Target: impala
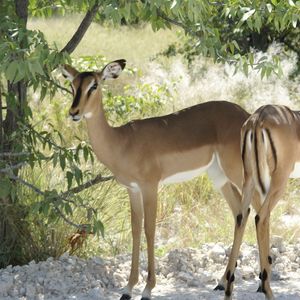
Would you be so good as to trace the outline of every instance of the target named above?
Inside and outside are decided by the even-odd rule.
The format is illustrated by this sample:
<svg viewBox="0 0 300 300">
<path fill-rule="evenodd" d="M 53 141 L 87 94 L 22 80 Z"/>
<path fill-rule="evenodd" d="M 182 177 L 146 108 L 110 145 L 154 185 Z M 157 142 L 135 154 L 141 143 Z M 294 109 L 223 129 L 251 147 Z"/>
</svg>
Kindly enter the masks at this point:
<svg viewBox="0 0 300 300">
<path fill-rule="evenodd" d="M 234 215 L 236 227 L 234 239 L 238 241 L 242 236 L 241 211 L 242 165 L 240 150 L 240 132 L 242 125 L 250 115 L 237 105 L 223 101 L 210 102 L 197 105 L 165 116 L 133 121 L 119 127 L 111 127 L 106 120 L 102 102 L 101 82 L 110 78 L 117 78 L 125 66 L 126 60 L 117 60 L 108 64 L 99 72 L 79 72 L 66 64 L 63 69 L 63 75 L 70 80 L 74 98 L 69 113 L 74 121 L 79 121 L 82 117 L 86 119 L 88 133 L 93 150 L 100 161 L 111 170 L 118 182 L 127 188 L 130 200 L 133 245 L 132 250 L 132 264 L 128 283 L 123 292 L 122 300 L 131 299 L 133 286 L 138 282 L 140 241 L 143 219 L 147 244 L 148 264 L 148 274 L 146 286 L 142 294 L 142 300 L 151 299 L 151 291 L 155 285 L 154 241 L 155 235 L 158 187 L 162 184 L 168 184 L 188 180 L 206 171 L 216 186 L 225 197 Z M 224 289 L 226 271 L 217 288 Z"/>
<path fill-rule="evenodd" d="M 241 222 L 244 223 L 243 216 L 247 215 L 247 210 L 251 202 L 257 214 L 255 218 L 257 239 L 259 248 L 260 268 L 260 277 L 261 281 L 259 291 L 265 293 L 266 299 L 274 299 L 270 284 L 272 259 L 270 255 L 269 243 L 269 221 L 271 212 L 283 194 L 286 185 L 289 178 L 300 178 L 300 112 L 292 110 L 285 106 L 273 105 L 267 105 L 259 108 L 245 123 L 242 128 L 241 147 L 244 174 L 242 207 Z M 232 284 L 229 278 L 232 276 L 240 244 L 236 243 L 236 252 L 231 254 L 231 261 L 227 268 L 228 275 L 226 282 L 229 300 L 232 289 Z"/>
</svg>

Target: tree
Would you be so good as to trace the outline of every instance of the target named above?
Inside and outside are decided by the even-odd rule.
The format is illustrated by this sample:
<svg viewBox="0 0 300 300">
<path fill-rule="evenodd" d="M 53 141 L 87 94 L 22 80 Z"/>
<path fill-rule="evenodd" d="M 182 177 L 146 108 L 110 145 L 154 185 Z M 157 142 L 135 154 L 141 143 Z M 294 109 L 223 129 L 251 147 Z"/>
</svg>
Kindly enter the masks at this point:
<svg viewBox="0 0 300 300">
<path fill-rule="evenodd" d="M 18 176 L 20 168 L 27 163 L 32 167 L 36 164 L 40 164 L 44 160 L 51 160 L 55 165 L 58 159 L 63 170 L 66 163 L 73 164 L 79 161 L 79 151 L 83 152 L 87 160 L 91 148 L 79 146 L 75 152 L 62 147 L 55 143 L 49 132 L 37 132 L 31 124 L 33 116 L 27 101 L 27 91 L 29 87 L 35 90 L 39 89 L 42 100 L 47 93 L 53 95 L 60 86 L 51 75 L 52 70 L 69 59 L 69 55 L 76 47 L 91 23 L 99 7 L 99 2 L 94 2 L 92 6 L 87 8 L 87 12 L 82 22 L 72 38 L 62 50 L 53 48 L 48 45 L 42 33 L 28 30 L 26 26 L 29 8 L 29 0 L 17 0 L 1 3 L 1 18 L 2 22 L 0 28 L 0 56 L 1 60 L 0 75 L 0 106 L 1 110 L 0 121 L 1 174 L 0 181 L 0 201 L 1 209 L 0 238 L 1 252 L 0 266 L 10 263 L 5 254 L 10 253 L 13 248 L 17 252 L 22 252 L 22 242 L 20 243 L 19 233 L 26 231 L 26 221 L 22 222 L 26 213 L 19 204 L 16 195 L 16 183 L 21 183 L 33 189 L 44 197 L 43 203 L 37 203 L 37 211 L 45 210 L 51 204 L 52 209 L 61 217 L 74 226 L 80 227 L 68 220 L 62 210 L 72 212 L 70 203 L 77 204 L 67 198 L 66 194 L 58 195 L 57 191 L 41 191 L 33 185 L 25 181 Z M 78 192 L 87 186 L 108 179 L 98 176 L 93 180 L 78 187 L 70 192 Z M 48 158 L 40 151 L 41 146 L 56 149 Z M 79 168 L 75 166 L 75 177 L 78 184 L 82 183 L 82 174 Z M 18 219 L 18 227 L 14 224 Z M 3 84 L 7 79 L 7 85 Z M 15 259 L 14 263 L 19 263 Z"/>
<path fill-rule="evenodd" d="M 92 158 L 90 146 L 79 144 L 75 150 L 66 148 L 56 142 L 56 138 L 64 140 L 59 131 L 54 128 L 50 131 L 39 132 L 33 125 L 33 116 L 28 103 L 27 95 L 29 90 L 39 91 L 41 100 L 47 95 L 53 96 L 59 88 L 67 92 L 66 88 L 62 87 L 51 72 L 61 64 L 70 61 L 70 55 L 81 40 L 93 20 L 111 22 L 116 25 L 136 23 L 137 21 L 151 23 L 153 30 L 174 26 L 182 27 L 188 38 L 184 50 L 189 58 L 195 55 L 211 56 L 217 62 L 230 62 L 241 68 L 247 73 L 249 66 L 261 70 L 262 76 L 269 75 L 273 71 L 280 74 L 280 56 L 275 56 L 270 60 L 264 58 L 256 63 L 254 59 L 254 50 L 265 50 L 268 44 L 277 40 L 299 54 L 299 39 L 300 1 L 286 0 L 257 1 L 243 0 L 210 1 L 192 0 L 137 0 L 133 1 L 119 0 L 80 0 L 76 1 L 66 0 L 9 0 L 0 2 L 0 172 L 0 267 L 13 261 L 1 259 L 14 248 L 22 252 L 22 246 L 18 240 L 18 231 L 15 225 L 15 220 L 21 220 L 18 225 L 26 231 L 25 216 L 28 212 L 18 203 L 17 190 L 19 184 L 25 185 L 41 195 L 43 200 L 36 203 L 34 210 L 62 218 L 71 225 L 80 228 L 80 224 L 75 224 L 68 218 L 74 206 L 81 205 L 89 212 L 94 210 L 84 203 L 79 203 L 69 196 L 89 186 L 111 178 L 103 178 L 99 175 L 89 182 L 80 169 L 80 155 L 87 160 Z M 85 13 L 82 22 L 69 42 L 62 49 L 58 49 L 53 45 L 49 45 L 41 32 L 29 30 L 27 26 L 28 16 L 40 16 L 63 15 L 67 13 L 79 12 Z M 43 161 L 49 161 L 54 165 L 59 164 L 68 183 L 68 191 L 61 193 L 54 190 L 42 191 L 35 185 L 21 178 L 20 169 L 25 165 L 35 166 L 43 163 Z M 92 224 L 93 230 L 103 231 L 103 224 L 95 217 Z M 45 147 L 52 151 L 50 155 L 43 152 Z M 74 180 L 78 186 L 72 188 Z"/>
</svg>

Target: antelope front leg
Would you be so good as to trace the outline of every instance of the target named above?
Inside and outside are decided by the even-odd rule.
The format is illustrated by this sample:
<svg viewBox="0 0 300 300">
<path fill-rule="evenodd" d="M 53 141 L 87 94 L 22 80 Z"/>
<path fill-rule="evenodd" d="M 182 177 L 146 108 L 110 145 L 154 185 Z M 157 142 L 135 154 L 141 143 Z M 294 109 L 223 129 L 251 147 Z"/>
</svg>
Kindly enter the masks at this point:
<svg viewBox="0 0 300 300">
<path fill-rule="evenodd" d="M 124 289 L 123 294 L 120 300 L 127 300 L 131 299 L 132 295 L 132 290 L 134 286 L 138 282 L 139 272 L 139 259 L 140 247 L 141 233 L 143 217 L 143 206 L 141 193 L 138 191 L 134 191 L 128 190 L 129 198 L 130 196 L 131 216 L 132 236 L 133 242 L 132 257 L 132 261 L 131 270 L 128 283 Z"/>
<path fill-rule="evenodd" d="M 145 232 L 147 243 L 148 265 L 148 272 L 147 283 L 145 288 L 142 294 L 142 300 L 151 300 L 151 291 L 154 287 L 156 283 L 155 272 L 154 249 L 155 230 L 156 224 L 157 202 L 157 185 L 154 186 L 147 186 L 142 189 L 143 200 L 144 210 L 144 218 L 145 216 L 144 222 Z"/>
</svg>

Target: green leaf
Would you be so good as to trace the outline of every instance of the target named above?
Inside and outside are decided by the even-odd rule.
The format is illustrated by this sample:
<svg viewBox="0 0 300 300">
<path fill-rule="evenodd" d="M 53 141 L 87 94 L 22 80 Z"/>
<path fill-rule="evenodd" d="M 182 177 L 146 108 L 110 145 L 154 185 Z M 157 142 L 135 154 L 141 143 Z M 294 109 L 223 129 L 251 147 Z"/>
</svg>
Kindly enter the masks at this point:
<svg viewBox="0 0 300 300">
<path fill-rule="evenodd" d="M 18 62 L 16 61 L 12 61 L 8 66 L 5 72 L 6 79 L 9 81 L 13 82 L 16 76 L 18 68 Z"/>
<path fill-rule="evenodd" d="M 36 61 L 33 65 L 32 63 L 32 67 L 35 73 L 37 73 L 41 75 L 44 75 L 44 70 L 43 70 L 39 61 Z"/>
<path fill-rule="evenodd" d="M 173 1 L 170 8 L 172 10 L 177 4 L 177 0 L 173 0 Z"/>
<path fill-rule="evenodd" d="M 261 78 L 262 80 L 265 76 L 266 74 L 266 67 L 264 66 L 262 66 L 261 71 Z"/>
<path fill-rule="evenodd" d="M 240 51 L 240 48 L 236 40 L 233 40 L 232 42 L 236 48 L 237 49 Z"/>
<path fill-rule="evenodd" d="M 254 55 L 255 54 L 251 53 L 249 55 L 249 62 L 252 67 L 253 67 L 254 61 Z"/>
<path fill-rule="evenodd" d="M 68 184 L 68 189 L 70 189 L 72 185 L 72 181 L 74 176 L 72 172 L 68 171 L 67 171 L 66 175 Z"/>
<path fill-rule="evenodd" d="M 295 6 L 295 4 L 293 0 L 288 0 L 289 5 L 293 7 Z"/>
<path fill-rule="evenodd" d="M 267 67 L 266 70 L 266 77 L 268 78 L 271 74 L 273 70 L 273 68 L 271 67 Z"/>
<path fill-rule="evenodd" d="M 297 27 L 298 17 L 297 15 L 293 14 L 292 19 L 292 25 L 295 29 Z"/>
<path fill-rule="evenodd" d="M 243 70 L 244 74 L 248 77 L 248 62 L 244 62 L 243 66 Z"/>
<path fill-rule="evenodd" d="M 235 44 L 231 43 L 229 45 L 231 53 L 234 54 L 234 45 Z"/>
<path fill-rule="evenodd" d="M 249 10 L 247 13 L 244 14 L 241 20 L 243 22 L 247 20 L 249 18 L 254 14 L 256 10 L 254 9 Z"/>
<path fill-rule="evenodd" d="M 26 76 L 25 64 L 23 63 L 19 63 L 18 66 L 18 70 L 16 76 L 14 80 L 14 82 L 17 82 L 25 78 Z"/>
<path fill-rule="evenodd" d="M 103 238 L 104 236 L 104 227 L 103 223 L 99 220 L 95 220 L 94 223 L 94 232 L 98 234 L 100 232 Z"/>
<path fill-rule="evenodd" d="M 84 147 L 83 149 L 83 153 L 85 162 L 87 162 L 88 161 L 89 151 L 87 147 Z"/>
<path fill-rule="evenodd" d="M 60 166 L 62 170 L 64 170 L 66 166 L 66 159 L 64 155 L 62 154 L 59 155 Z"/>
<path fill-rule="evenodd" d="M 47 91 L 47 87 L 43 86 L 42 85 L 40 96 L 40 100 L 43 100 L 45 98 Z"/>
<path fill-rule="evenodd" d="M 79 185 L 82 180 L 82 171 L 77 167 L 75 167 L 75 179 L 78 185 Z"/>
<path fill-rule="evenodd" d="M 73 211 L 72 208 L 69 203 L 65 203 L 64 208 L 65 211 L 67 215 L 73 215 Z"/>
</svg>

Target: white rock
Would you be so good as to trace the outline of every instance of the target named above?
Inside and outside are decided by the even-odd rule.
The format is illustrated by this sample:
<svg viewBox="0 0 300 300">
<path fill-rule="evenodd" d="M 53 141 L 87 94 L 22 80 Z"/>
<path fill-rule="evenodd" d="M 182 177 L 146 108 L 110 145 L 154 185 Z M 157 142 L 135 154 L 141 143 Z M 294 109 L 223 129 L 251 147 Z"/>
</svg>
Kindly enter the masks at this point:
<svg viewBox="0 0 300 300">
<path fill-rule="evenodd" d="M 42 277 L 38 277 L 37 280 L 40 285 L 43 285 L 44 283 L 44 278 Z"/>
<path fill-rule="evenodd" d="M 217 244 L 213 246 L 213 247 L 209 252 L 209 256 L 214 262 L 223 263 L 225 259 L 226 255 L 226 253 L 224 247 L 221 247 L 221 246 Z"/>
<path fill-rule="evenodd" d="M 19 293 L 21 296 L 25 296 L 26 294 L 26 289 L 23 287 L 21 287 Z"/>
<path fill-rule="evenodd" d="M 281 236 L 277 236 L 275 235 L 271 237 L 271 247 L 277 248 L 279 251 L 281 253 L 286 251 L 286 249 L 283 242 L 283 238 Z"/>
<path fill-rule="evenodd" d="M 247 280 L 251 279 L 255 277 L 254 269 L 250 266 L 242 266 L 242 275 L 243 279 Z"/>
</svg>

